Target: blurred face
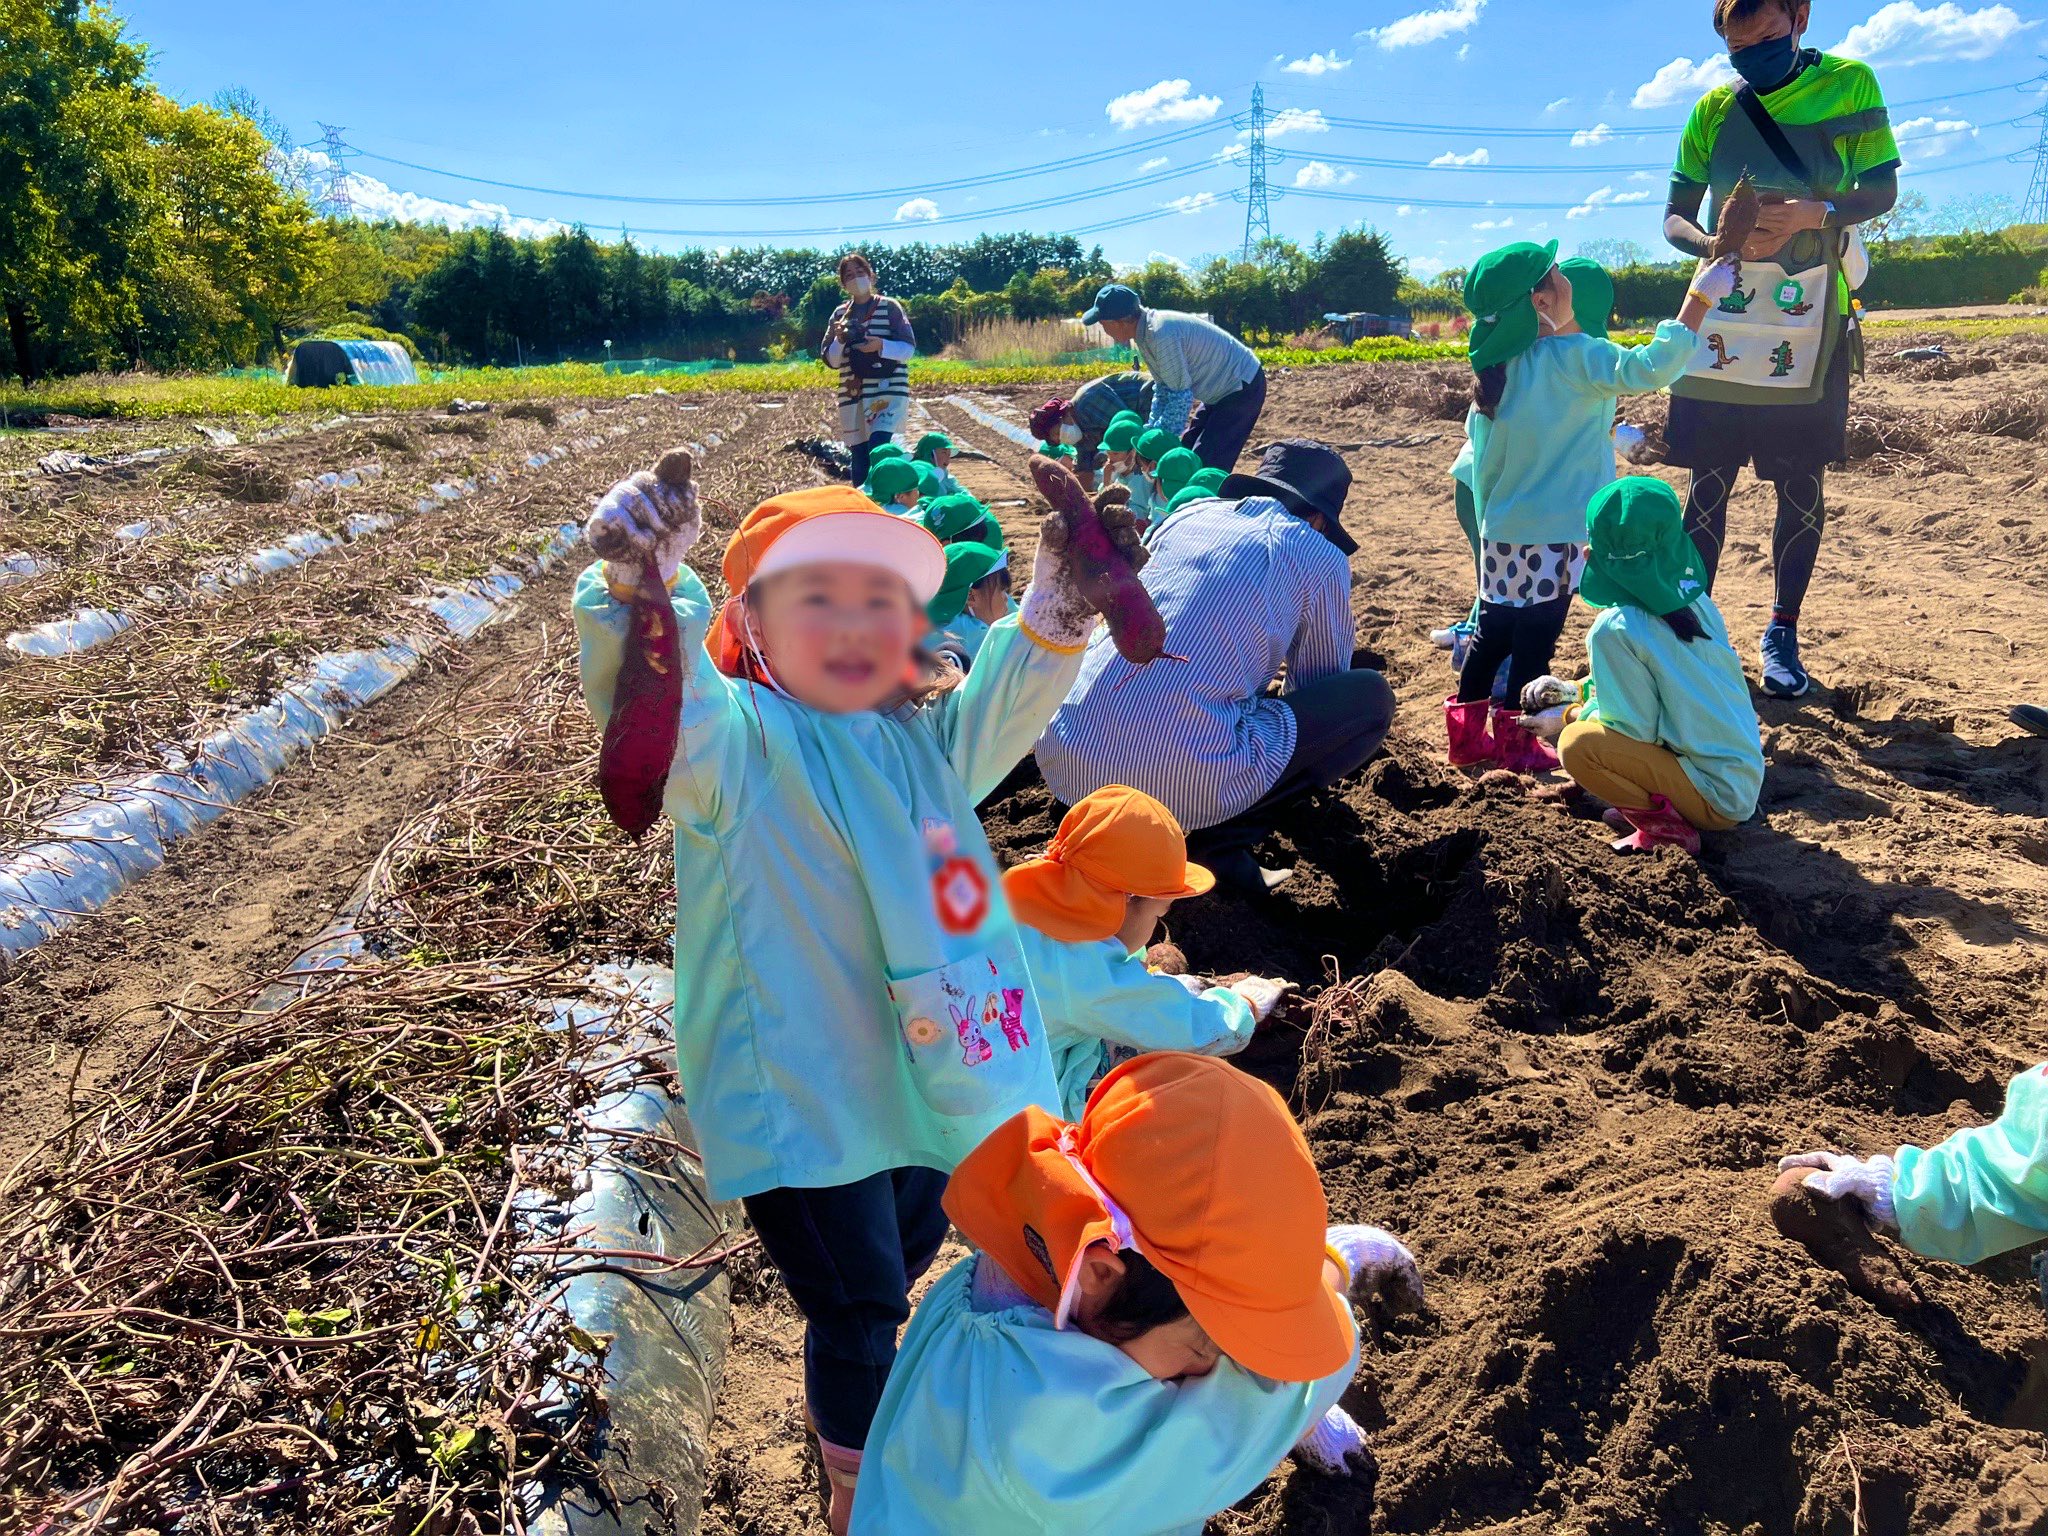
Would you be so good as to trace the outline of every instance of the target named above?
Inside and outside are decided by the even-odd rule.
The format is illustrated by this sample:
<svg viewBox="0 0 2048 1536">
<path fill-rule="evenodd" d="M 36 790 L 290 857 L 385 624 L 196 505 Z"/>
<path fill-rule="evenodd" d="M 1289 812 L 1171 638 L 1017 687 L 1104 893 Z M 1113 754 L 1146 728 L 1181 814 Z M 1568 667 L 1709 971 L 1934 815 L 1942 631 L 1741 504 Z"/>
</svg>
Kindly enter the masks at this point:
<svg viewBox="0 0 2048 1536">
<path fill-rule="evenodd" d="M 943 471 L 947 469 L 952 461 L 953 453 L 950 448 L 940 448 L 934 450 L 931 461 L 937 469 Z"/>
<path fill-rule="evenodd" d="M 841 288 L 850 299 L 857 301 L 864 300 L 874 292 L 874 283 L 872 273 L 861 269 L 851 269 L 840 278 Z"/>
<path fill-rule="evenodd" d="M 775 575 L 748 588 L 745 607 L 750 631 L 776 681 L 795 699 L 828 714 L 855 713 L 879 708 L 902 690 L 917 630 L 910 590 L 900 575 L 869 566 L 836 562 L 809 565 Z"/>
<path fill-rule="evenodd" d="M 1205 1376 L 1213 1372 L 1223 1357 L 1222 1351 L 1191 1316 L 1184 1316 L 1171 1323 L 1159 1325 L 1129 1340 L 1106 1339 L 1156 1380 L 1172 1381 Z M 1096 1243 L 1081 1260 L 1077 1294 L 1071 1316 L 1075 1327 L 1092 1337 L 1101 1338 L 1095 1324 L 1123 1279 L 1125 1268 L 1121 1258 L 1104 1243 Z"/>
<path fill-rule="evenodd" d="M 1100 328 L 1120 345 L 1128 346 L 1133 344 L 1139 329 L 1139 318 L 1134 317 L 1127 319 L 1116 320 L 1105 318 L 1099 321 Z"/>
<path fill-rule="evenodd" d="M 1569 278 L 1558 267 L 1553 267 L 1545 281 L 1532 295 L 1543 322 L 1543 334 L 1550 335 L 1568 334 L 1577 329 L 1572 307 L 1573 291 Z"/>
<path fill-rule="evenodd" d="M 1152 942 L 1161 923 L 1174 904 L 1173 898 L 1158 898 L 1133 895 L 1128 897 L 1125 921 L 1119 930 L 1118 937 L 1127 951 L 1134 953 Z"/>
<path fill-rule="evenodd" d="M 1004 571 L 975 586 L 970 592 L 966 610 L 975 618 L 986 624 L 992 624 L 1007 615 L 1010 589 L 1008 572 Z"/>
</svg>

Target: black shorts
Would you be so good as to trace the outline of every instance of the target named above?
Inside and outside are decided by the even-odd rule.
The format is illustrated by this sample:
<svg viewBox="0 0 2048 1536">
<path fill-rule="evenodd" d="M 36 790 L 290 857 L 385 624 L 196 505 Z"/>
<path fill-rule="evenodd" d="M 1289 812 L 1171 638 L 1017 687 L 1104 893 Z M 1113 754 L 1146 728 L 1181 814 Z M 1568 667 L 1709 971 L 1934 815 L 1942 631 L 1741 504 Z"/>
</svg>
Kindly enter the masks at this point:
<svg viewBox="0 0 2048 1536">
<path fill-rule="evenodd" d="M 1790 405 L 1738 404 L 1672 395 L 1666 429 L 1667 463 L 1691 470 L 1738 469 L 1753 462 L 1757 478 L 1775 482 L 1815 472 L 1846 459 L 1846 432 L 1854 335 L 1845 332 L 1833 355 L 1820 400 Z"/>
</svg>

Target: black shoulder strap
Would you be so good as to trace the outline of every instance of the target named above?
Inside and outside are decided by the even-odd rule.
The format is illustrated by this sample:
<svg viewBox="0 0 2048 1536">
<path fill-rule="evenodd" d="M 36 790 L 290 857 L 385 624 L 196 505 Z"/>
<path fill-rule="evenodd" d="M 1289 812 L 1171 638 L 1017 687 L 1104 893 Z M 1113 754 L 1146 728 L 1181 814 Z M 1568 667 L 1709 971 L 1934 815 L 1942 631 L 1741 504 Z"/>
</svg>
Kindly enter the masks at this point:
<svg viewBox="0 0 2048 1536">
<path fill-rule="evenodd" d="M 1816 200 L 1822 197 L 1807 168 L 1780 126 L 1764 106 L 1751 86 L 1745 83 L 1735 90 L 1735 100 L 1766 145 L 1779 160 L 1785 170 L 1808 189 Z"/>
</svg>

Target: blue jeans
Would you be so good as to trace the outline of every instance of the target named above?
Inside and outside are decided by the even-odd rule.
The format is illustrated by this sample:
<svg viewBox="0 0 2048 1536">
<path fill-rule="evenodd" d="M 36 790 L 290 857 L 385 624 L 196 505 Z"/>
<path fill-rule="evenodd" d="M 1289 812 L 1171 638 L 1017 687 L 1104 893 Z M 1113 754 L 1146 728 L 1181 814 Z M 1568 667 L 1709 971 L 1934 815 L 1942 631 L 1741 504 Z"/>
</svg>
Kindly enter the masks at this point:
<svg viewBox="0 0 2048 1536">
<path fill-rule="evenodd" d="M 901 1168 L 838 1187 L 771 1190 L 742 1200 L 748 1217 L 805 1319 L 805 1377 L 807 1402 L 818 1433 L 831 1444 L 862 1450 L 896 1353 L 897 1334 L 910 1315 L 909 1290 L 934 1261 L 950 1225 L 940 1203 L 949 1176 L 927 1168 Z"/>
</svg>

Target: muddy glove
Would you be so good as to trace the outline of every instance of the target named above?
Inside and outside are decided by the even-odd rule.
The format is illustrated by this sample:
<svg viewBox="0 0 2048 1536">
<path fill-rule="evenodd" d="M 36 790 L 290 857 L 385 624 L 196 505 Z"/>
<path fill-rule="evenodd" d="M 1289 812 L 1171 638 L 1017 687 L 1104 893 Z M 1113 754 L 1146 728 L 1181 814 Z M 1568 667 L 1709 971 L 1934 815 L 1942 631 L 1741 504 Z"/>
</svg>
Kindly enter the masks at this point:
<svg viewBox="0 0 2048 1536">
<path fill-rule="evenodd" d="M 1243 998 L 1251 1009 L 1255 1023 L 1262 1024 L 1268 1020 L 1286 993 L 1293 989 L 1293 983 L 1284 980 L 1247 976 L 1230 984 L 1228 990 Z"/>
<path fill-rule="evenodd" d="M 686 462 L 680 475 L 665 479 L 653 471 L 642 471 L 610 487 L 586 523 L 585 534 L 594 551 L 606 561 L 606 580 L 616 595 L 624 595 L 636 590 L 643 567 L 651 558 L 664 584 L 672 583 L 685 555 L 698 537 L 702 526 L 696 488 Z"/>
<path fill-rule="evenodd" d="M 1084 646 L 1095 627 L 1098 614 L 1084 593 L 1081 573 L 1072 557 L 1070 525 L 1066 513 L 1056 510 L 1042 521 L 1031 583 L 1021 607 L 1020 622 L 1027 631 L 1056 649 Z M 1140 543 L 1137 521 L 1128 506 L 1128 493 L 1118 486 L 1095 495 L 1092 502 L 1113 542 L 1135 572 L 1142 568 L 1150 554 Z"/>
<path fill-rule="evenodd" d="M 1734 292 L 1739 283 L 1739 259 L 1732 257 L 1726 257 L 1710 263 L 1703 262 L 1696 272 L 1690 286 L 1691 293 L 1707 301 L 1711 306 Z"/>
<path fill-rule="evenodd" d="M 1554 743 L 1569 723 L 1571 706 L 1559 705 L 1536 713 L 1518 715 L 1516 723 L 1542 741 Z"/>
<path fill-rule="evenodd" d="M 1883 1230 L 1898 1230 L 1893 1201 L 1894 1159 L 1886 1154 L 1865 1159 L 1821 1151 L 1815 1151 L 1781 1158 L 1778 1166 L 1780 1174 L 1796 1168 L 1816 1169 L 1801 1181 L 1805 1187 L 1831 1200 L 1854 1200 L 1870 1226 Z"/>
<path fill-rule="evenodd" d="M 1578 684 L 1548 673 L 1531 681 L 1521 690 L 1520 701 L 1523 711 L 1532 714 L 1561 705 L 1580 703 L 1582 695 Z"/>
<path fill-rule="evenodd" d="M 1398 1239 L 1377 1226 L 1341 1225 L 1328 1228 L 1325 1240 L 1330 1254 L 1342 1262 L 1349 1274 L 1348 1290 L 1352 1301 L 1363 1306 L 1377 1295 L 1391 1313 L 1401 1314 L 1419 1311 L 1424 1303 L 1424 1284 L 1415 1257 Z"/>
<path fill-rule="evenodd" d="M 1343 1476 L 1356 1472 L 1371 1472 L 1375 1463 L 1365 1432 L 1342 1408 L 1333 1406 L 1296 1444 L 1293 1453 L 1299 1463 L 1327 1475 Z"/>
</svg>

